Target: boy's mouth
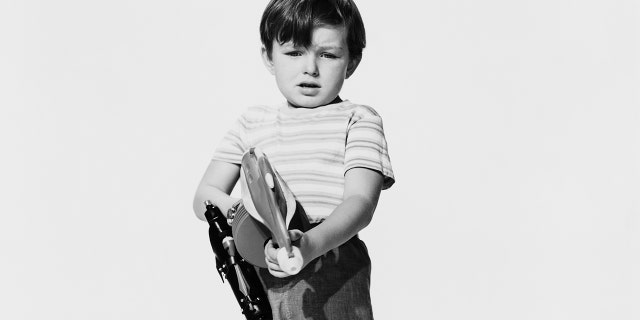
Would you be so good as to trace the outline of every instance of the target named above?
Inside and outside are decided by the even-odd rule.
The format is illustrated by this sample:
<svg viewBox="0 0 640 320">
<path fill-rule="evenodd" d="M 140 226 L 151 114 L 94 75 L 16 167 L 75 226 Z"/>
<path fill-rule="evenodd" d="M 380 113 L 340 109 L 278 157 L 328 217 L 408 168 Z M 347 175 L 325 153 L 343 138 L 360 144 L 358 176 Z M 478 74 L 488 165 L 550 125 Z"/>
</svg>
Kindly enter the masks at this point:
<svg viewBox="0 0 640 320">
<path fill-rule="evenodd" d="M 315 83 L 308 82 L 304 82 L 297 85 L 303 88 L 320 88 L 320 85 L 319 85 Z"/>
</svg>

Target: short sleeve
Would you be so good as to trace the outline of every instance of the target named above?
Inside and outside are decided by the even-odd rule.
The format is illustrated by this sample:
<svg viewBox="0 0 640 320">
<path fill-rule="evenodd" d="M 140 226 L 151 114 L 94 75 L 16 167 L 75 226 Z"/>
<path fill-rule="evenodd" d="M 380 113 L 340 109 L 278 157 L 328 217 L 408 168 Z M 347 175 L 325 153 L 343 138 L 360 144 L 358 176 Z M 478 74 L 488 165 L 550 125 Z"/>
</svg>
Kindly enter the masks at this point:
<svg viewBox="0 0 640 320">
<path fill-rule="evenodd" d="M 383 189 L 387 189 L 395 183 L 395 179 L 391 165 L 389 154 L 381 117 L 372 110 L 361 114 L 354 115 L 348 129 L 345 150 L 345 157 L 344 170 L 345 174 L 349 169 L 360 167 L 374 170 L 379 172 L 384 176 Z"/>
<path fill-rule="evenodd" d="M 237 119 L 237 120 L 223 138 L 213 153 L 212 160 L 216 160 L 236 164 L 241 164 L 242 157 L 246 149 L 246 123 L 244 115 Z"/>
</svg>

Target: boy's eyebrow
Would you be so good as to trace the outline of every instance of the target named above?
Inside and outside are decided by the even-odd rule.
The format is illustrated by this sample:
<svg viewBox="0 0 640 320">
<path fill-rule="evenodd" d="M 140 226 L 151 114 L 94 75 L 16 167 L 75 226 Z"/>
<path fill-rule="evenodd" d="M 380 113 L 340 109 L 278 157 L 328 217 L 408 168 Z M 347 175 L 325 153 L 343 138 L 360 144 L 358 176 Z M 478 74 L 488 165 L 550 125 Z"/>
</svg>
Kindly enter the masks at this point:
<svg viewBox="0 0 640 320">
<path fill-rule="evenodd" d="M 332 49 L 337 50 L 343 50 L 343 47 L 339 45 L 320 45 L 315 47 L 320 50 L 328 50 Z"/>
<path fill-rule="evenodd" d="M 313 50 L 322 51 L 334 51 L 338 53 L 340 53 L 345 51 L 343 47 L 339 46 L 318 46 L 313 48 L 315 49 Z M 280 47 L 284 50 L 299 50 L 303 49 L 303 48 L 299 46 L 295 46 L 291 45 L 292 46 L 282 46 Z"/>
<path fill-rule="evenodd" d="M 336 45 L 329 44 L 325 45 L 321 45 L 311 46 L 318 50 L 332 50 L 330 49 L 337 50 L 344 50 L 344 47 L 340 45 Z M 291 41 L 289 41 L 279 45 L 281 46 L 281 47 L 286 49 L 293 48 L 298 48 L 302 46 L 296 45 Z"/>
</svg>

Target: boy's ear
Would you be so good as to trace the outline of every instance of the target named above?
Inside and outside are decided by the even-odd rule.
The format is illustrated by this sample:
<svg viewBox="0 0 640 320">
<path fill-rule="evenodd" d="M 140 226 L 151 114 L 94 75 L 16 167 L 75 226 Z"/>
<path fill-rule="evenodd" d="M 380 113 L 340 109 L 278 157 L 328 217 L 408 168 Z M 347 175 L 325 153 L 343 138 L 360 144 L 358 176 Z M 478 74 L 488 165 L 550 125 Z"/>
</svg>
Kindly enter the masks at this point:
<svg viewBox="0 0 640 320">
<path fill-rule="evenodd" d="M 267 50 L 265 46 L 262 46 L 261 50 L 261 54 L 262 58 L 264 64 L 271 74 L 275 74 L 275 72 L 273 62 L 271 58 L 269 56 Z"/>
<path fill-rule="evenodd" d="M 347 68 L 346 76 L 345 78 L 347 79 L 354 73 L 360 62 L 362 57 L 361 56 L 352 59 L 351 58 Z"/>
</svg>

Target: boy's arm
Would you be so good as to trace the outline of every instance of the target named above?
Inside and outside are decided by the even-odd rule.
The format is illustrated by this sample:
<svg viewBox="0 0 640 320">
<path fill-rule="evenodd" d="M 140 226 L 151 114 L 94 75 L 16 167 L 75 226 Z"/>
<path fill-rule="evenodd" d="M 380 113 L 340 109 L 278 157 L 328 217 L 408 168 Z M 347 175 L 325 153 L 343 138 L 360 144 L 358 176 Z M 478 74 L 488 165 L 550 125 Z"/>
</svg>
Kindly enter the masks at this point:
<svg viewBox="0 0 640 320">
<path fill-rule="evenodd" d="M 345 184 L 343 200 L 339 206 L 322 223 L 303 234 L 298 231 L 292 231 L 292 241 L 301 236 L 299 246 L 303 260 L 303 267 L 314 259 L 322 255 L 328 251 L 341 245 L 350 239 L 370 223 L 379 198 L 383 183 L 383 175 L 376 171 L 358 167 L 348 170 L 345 174 Z M 279 266 L 277 260 L 277 250 L 270 242 L 265 248 L 266 261 L 271 274 L 277 277 L 284 277 L 288 276 Z"/>
<path fill-rule="evenodd" d="M 383 183 L 383 175 L 377 171 L 357 167 L 349 170 L 345 173 L 345 185 L 342 203 L 319 225 L 305 233 L 300 242 L 300 247 L 305 262 L 309 262 L 317 257 L 322 255 L 328 251 L 341 245 L 350 239 L 369 224 L 373 216 L 379 198 Z"/>
<path fill-rule="evenodd" d="M 240 166 L 235 164 L 213 160 L 209 165 L 198 187 L 194 198 L 193 207 L 195 213 L 198 218 L 205 221 L 204 214 L 206 210 L 204 203 L 205 200 L 209 200 L 225 214 L 228 210 L 238 199 L 229 196 L 239 177 L 240 173 Z"/>
</svg>

